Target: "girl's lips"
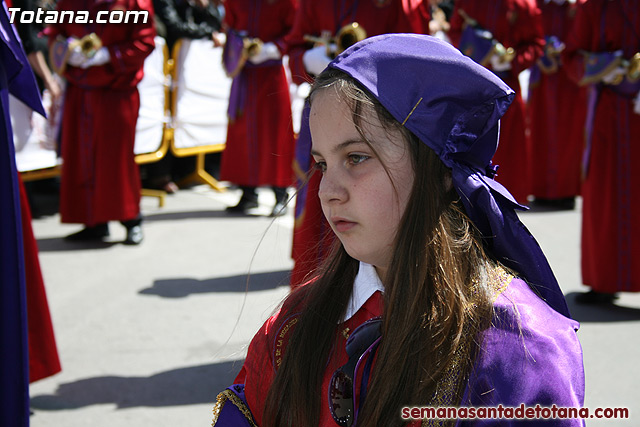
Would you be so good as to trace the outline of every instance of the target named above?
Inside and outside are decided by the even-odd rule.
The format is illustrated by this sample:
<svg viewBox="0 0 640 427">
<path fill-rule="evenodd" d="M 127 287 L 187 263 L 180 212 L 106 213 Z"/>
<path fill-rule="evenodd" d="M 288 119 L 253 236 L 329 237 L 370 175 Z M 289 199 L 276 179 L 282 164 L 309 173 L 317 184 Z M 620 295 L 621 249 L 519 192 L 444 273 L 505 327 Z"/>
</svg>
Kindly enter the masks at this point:
<svg viewBox="0 0 640 427">
<path fill-rule="evenodd" d="M 345 232 L 349 230 L 355 226 L 358 223 L 349 221 L 342 219 L 333 219 L 332 222 L 337 232 Z"/>
</svg>

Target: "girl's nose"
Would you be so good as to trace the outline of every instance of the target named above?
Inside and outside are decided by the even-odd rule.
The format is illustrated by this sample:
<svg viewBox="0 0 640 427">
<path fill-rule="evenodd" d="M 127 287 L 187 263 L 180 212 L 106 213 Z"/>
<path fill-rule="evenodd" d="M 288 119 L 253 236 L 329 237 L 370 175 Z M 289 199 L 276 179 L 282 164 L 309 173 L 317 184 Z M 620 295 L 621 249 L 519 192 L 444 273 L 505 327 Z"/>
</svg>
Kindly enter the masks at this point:
<svg viewBox="0 0 640 427">
<path fill-rule="evenodd" d="M 347 192 L 344 185 L 344 180 L 341 180 L 336 172 L 331 170 L 328 168 L 322 176 L 318 191 L 318 195 L 322 204 L 337 203 L 346 201 L 347 197 Z"/>
</svg>

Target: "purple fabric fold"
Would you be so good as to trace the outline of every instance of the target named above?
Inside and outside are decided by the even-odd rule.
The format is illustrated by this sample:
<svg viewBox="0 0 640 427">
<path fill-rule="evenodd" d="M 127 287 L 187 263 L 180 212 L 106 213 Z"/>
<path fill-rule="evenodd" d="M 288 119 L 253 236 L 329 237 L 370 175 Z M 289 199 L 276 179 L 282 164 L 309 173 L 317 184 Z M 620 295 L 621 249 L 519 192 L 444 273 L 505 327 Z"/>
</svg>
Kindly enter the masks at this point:
<svg viewBox="0 0 640 427">
<path fill-rule="evenodd" d="M 11 94 L 22 101 L 26 105 L 46 118 L 46 114 L 42 104 L 40 95 L 36 80 L 16 31 L 10 23 L 8 17 L 8 11 L 3 1 L 2 6 L 3 10 L 0 14 L 0 40 L 3 44 L 3 50 L 1 54 L 3 68 L 6 67 L 5 71 L 8 83 L 8 89 Z"/>
<path fill-rule="evenodd" d="M 581 408 L 584 404 L 585 381 L 582 360 L 582 351 L 576 332 L 579 326 L 577 322 L 561 315 L 532 295 L 532 291 L 523 280 L 513 279 L 506 290 L 498 296 L 494 304 L 494 318 L 491 327 L 481 335 L 482 349 L 478 356 L 465 391 L 461 406 L 495 408 L 500 404 L 506 407 L 518 407 L 522 404 L 528 407 L 542 406 L 546 407 Z M 473 425 L 520 425 L 524 420 L 488 420 L 459 421 L 456 426 Z M 564 419 L 533 420 L 537 424 L 564 426 L 584 426 L 584 420 L 580 418 Z"/>
<path fill-rule="evenodd" d="M 499 132 L 499 121 L 516 95 L 500 78 L 447 43 L 430 36 L 411 34 L 388 34 L 367 39 L 349 48 L 335 59 L 329 66 L 343 71 L 354 78 L 377 99 L 401 123 L 432 149 L 452 171 L 453 183 L 469 216 L 481 232 L 489 250 L 504 264 L 518 272 L 541 298 L 555 310 L 569 317 L 567 304 L 547 260 L 535 239 L 517 217 L 515 209 L 527 209 L 516 203 L 509 191 L 491 178 L 493 171 L 491 160 L 497 148 Z"/>
</svg>

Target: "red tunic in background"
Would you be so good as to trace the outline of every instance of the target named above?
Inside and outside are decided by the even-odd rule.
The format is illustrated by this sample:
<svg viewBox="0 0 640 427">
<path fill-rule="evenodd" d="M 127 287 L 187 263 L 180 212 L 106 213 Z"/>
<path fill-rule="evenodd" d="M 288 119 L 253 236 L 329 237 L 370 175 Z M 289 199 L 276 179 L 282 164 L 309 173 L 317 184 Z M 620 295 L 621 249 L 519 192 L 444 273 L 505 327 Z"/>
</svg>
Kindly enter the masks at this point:
<svg viewBox="0 0 640 427">
<path fill-rule="evenodd" d="M 535 65 L 532 69 L 527 108 L 531 138 L 531 149 L 532 193 L 536 198 L 549 199 L 557 199 L 576 196 L 580 193 L 582 154 L 584 146 L 584 129 L 587 99 L 585 89 L 580 87 L 568 77 L 566 70 L 559 61 L 559 69 L 555 72 L 546 74 Z M 539 0 L 538 4 L 542 12 L 545 36 L 556 36 L 561 42 L 566 43 L 578 8 L 585 0 L 580 0 L 574 3 L 566 2 L 560 6 L 554 2 Z M 540 79 L 535 79 L 536 74 Z"/>
<path fill-rule="evenodd" d="M 244 79 L 243 110 L 234 119 L 229 121 L 226 146 L 222 155 L 220 176 L 222 180 L 229 181 L 242 186 L 256 187 L 266 185 L 281 187 L 291 186 L 294 180 L 292 167 L 294 148 L 294 138 L 289 85 L 282 63 L 253 65 L 249 61 L 238 78 Z M 225 24 L 232 30 L 247 32 L 249 37 L 258 38 L 264 42 L 274 42 L 284 53 L 285 47 L 282 40 L 291 28 L 294 18 L 296 5 L 294 0 L 235 0 L 225 2 Z"/>
<path fill-rule="evenodd" d="M 583 283 L 596 291 L 612 293 L 620 291 L 640 292 L 640 229 L 640 168 L 636 165 L 640 159 L 640 114 L 634 112 L 633 99 L 636 93 L 625 96 L 617 93 L 610 87 L 602 85 L 594 116 L 589 168 L 583 186 L 582 255 L 582 271 Z M 579 8 L 571 35 L 567 42 L 564 59 L 572 78 L 578 83 L 584 75 L 584 57 L 581 51 L 592 52 L 613 52 L 621 49 L 625 58 L 629 59 L 640 50 L 640 4 L 635 0 L 590 0 Z"/>
<path fill-rule="evenodd" d="M 38 255 L 38 247 L 33 233 L 31 212 L 23 182 L 19 178 L 20 192 L 21 218 L 23 234 L 27 310 L 28 328 L 29 363 L 29 381 L 33 382 L 53 375 L 61 371 L 60 363 L 42 275 Z"/>
<path fill-rule="evenodd" d="M 96 33 L 109 50 L 110 62 L 104 65 L 82 69 L 68 65 L 65 74 L 67 84 L 62 125 L 61 145 L 63 162 L 61 181 L 60 202 L 61 221 L 65 223 L 82 223 L 89 226 L 114 220 L 131 220 L 139 214 L 140 189 L 139 174 L 134 155 L 135 131 L 139 107 L 139 96 L 136 86 L 143 76 L 143 62 L 154 47 L 153 10 L 151 0 L 109 0 L 96 2 L 92 0 L 60 0 L 56 10 L 89 11 L 92 23 L 82 24 L 58 23 L 51 27 L 51 41 L 58 35 L 80 38 L 92 32 Z M 110 10 L 137 11 L 149 11 L 147 22 L 129 23 L 96 23 L 97 12 Z"/>
<path fill-rule="evenodd" d="M 464 21 L 459 12 L 461 8 L 482 27 L 492 33 L 494 37 L 507 48 L 511 47 L 517 51 L 510 70 L 497 73 L 516 93 L 516 97 L 501 121 L 499 146 L 492 162 L 500 166 L 496 180 L 505 186 L 518 202 L 525 204 L 531 189 L 530 182 L 531 173 L 528 169 L 530 161 L 530 143 L 526 132 L 525 113 L 525 106 L 520 93 L 519 73 L 532 66 L 534 62 L 542 53 L 544 42 L 541 14 L 534 0 L 491 0 L 487 1 L 467 0 L 457 0 L 451 20 L 451 27 L 449 35 L 453 44 L 458 47 L 463 27 Z"/>
<path fill-rule="evenodd" d="M 325 3 L 313 0 L 301 0 L 293 29 L 286 39 L 289 46 L 290 65 L 293 81 L 298 84 L 312 81 L 312 76 L 306 73 L 302 60 L 303 54 L 312 46 L 304 41 L 304 35 L 320 36 L 323 30 L 327 30 L 334 34 L 342 27 L 353 22 L 358 22 L 365 30 L 368 37 L 389 33 L 413 33 L 428 34 L 429 13 L 427 1 L 417 0 L 393 0 L 389 1 L 371 0 L 359 0 L 334 1 Z M 307 275 L 316 268 L 326 252 L 328 244 L 334 236 L 323 215 L 318 195 L 320 174 L 314 174 L 307 185 L 306 203 L 301 215 L 297 217 L 294 232 L 292 254 L 295 264 L 291 277 L 292 287 L 304 282 Z M 300 174 L 306 173 L 313 162 L 312 158 L 310 164 L 298 165 Z"/>
</svg>

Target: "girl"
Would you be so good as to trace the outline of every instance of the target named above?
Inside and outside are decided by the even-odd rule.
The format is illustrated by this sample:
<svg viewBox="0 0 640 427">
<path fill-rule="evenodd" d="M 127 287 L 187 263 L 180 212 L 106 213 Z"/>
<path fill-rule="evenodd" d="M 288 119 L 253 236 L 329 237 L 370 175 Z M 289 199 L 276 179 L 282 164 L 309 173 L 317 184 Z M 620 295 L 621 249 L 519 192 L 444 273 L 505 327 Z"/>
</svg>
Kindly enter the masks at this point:
<svg viewBox="0 0 640 427">
<path fill-rule="evenodd" d="M 584 381 L 581 350 L 575 332 L 579 324 L 569 318 L 565 300 L 542 252 L 513 210 L 518 206 L 508 192 L 492 179 L 496 169 L 489 162 L 497 146 L 499 122 L 515 93 L 497 77 L 446 43 L 429 36 L 398 34 L 373 37 L 355 45 L 336 58 L 317 79 L 310 94 L 312 153 L 322 176 L 319 193 L 323 211 L 337 237 L 334 250 L 314 280 L 295 290 L 255 336 L 235 385 L 219 395 L 214 411 L 214 425 L 305 426 L 391 426 L 412 418 L 412 406 L 454 407 L 536 406 L 580 407 L 583 401 Z M 556 424 L 582 425 L 581 419 L 553 420 Z M 430 420 L 424 424 L 455 424 L 456 419 Z"/>
</svg>

